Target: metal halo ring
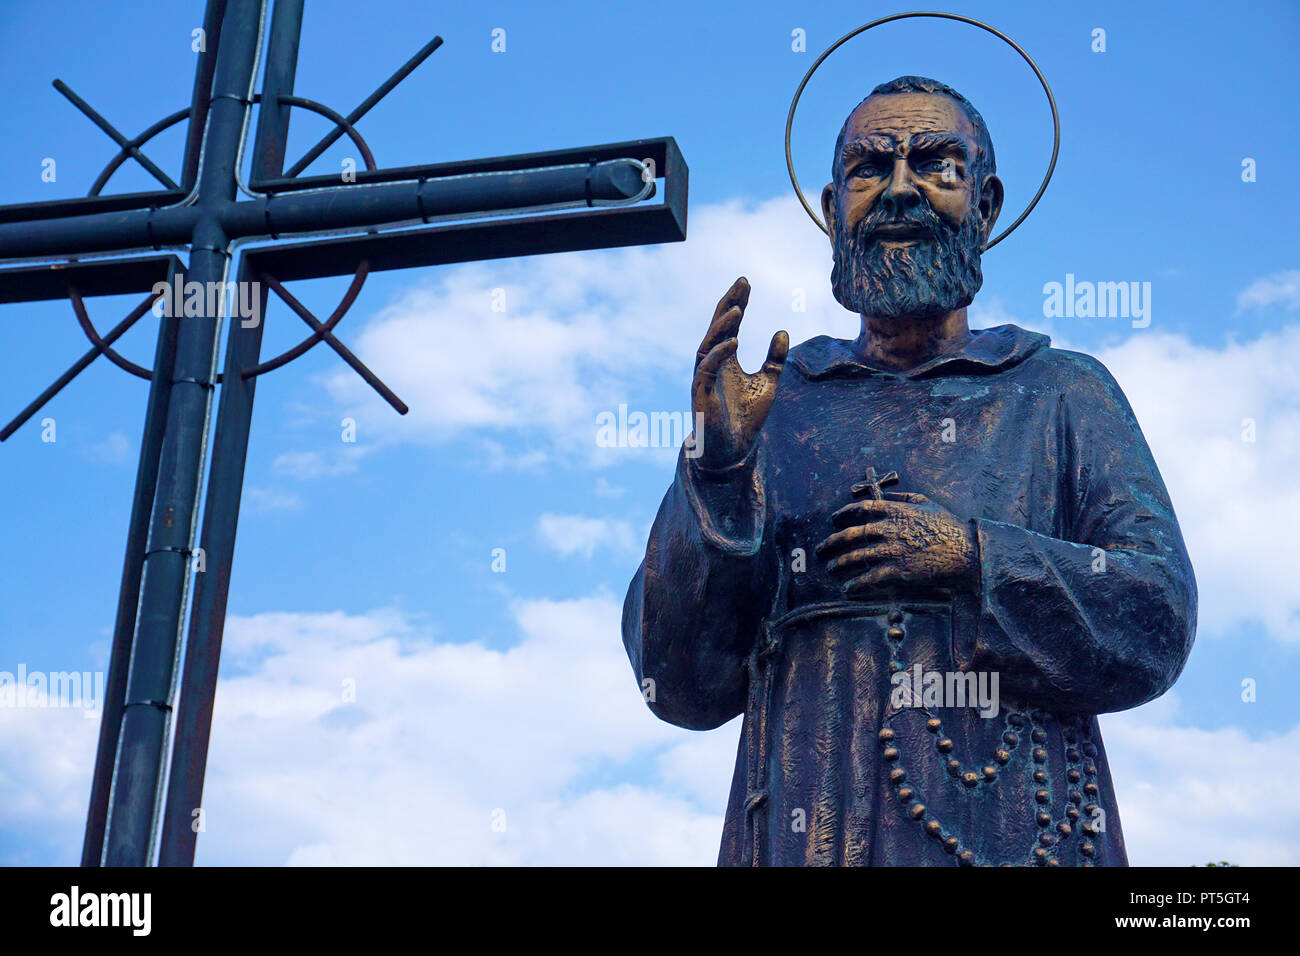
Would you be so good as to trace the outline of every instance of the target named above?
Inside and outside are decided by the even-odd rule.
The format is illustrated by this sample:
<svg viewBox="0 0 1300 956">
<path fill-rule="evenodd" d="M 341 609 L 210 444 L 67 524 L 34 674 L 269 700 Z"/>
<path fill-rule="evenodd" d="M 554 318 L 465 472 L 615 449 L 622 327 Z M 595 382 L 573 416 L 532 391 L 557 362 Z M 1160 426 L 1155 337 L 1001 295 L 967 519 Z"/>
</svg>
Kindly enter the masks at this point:
<svg viewBox="0 0 1300 956">
<path fill-rule="evenodd" d="M 986 251 L 999 243 L 1024 221 L 1040 200 L 1052 177 L 1059 153 L 1060 141 L 1060 121 L 1055 99 L 1043 74 L 1028 53 L 1007 35 L 983 22 L 961 15 L 943 12 L 904 12 L 874 20 L 844 35 L 822 53 L 807 72 L 797 88 L 789 110 L 785 132 L 785 150 L 787 169 L 798 198 L 805 210 L 822 231 L 829 236 L 829 230 L 807 201 L 799 185 L 793 166 L 791 151 L 791 133 L 795 110 L 806 85 L 816 70 L 833 52 L 850 39 L 872 28 L 896 20 L 919 17 L 927 17 L 954 20 L 978 27 L 996 36 L 1011 46 L 1028 64 L 1035 73 L 1047 96 L 1054 124 L 1054 145 L 1048 169 L 1034 197 L 1013 223 L 995 238 L 982 247 L 981 252 Z"/>
</svg>

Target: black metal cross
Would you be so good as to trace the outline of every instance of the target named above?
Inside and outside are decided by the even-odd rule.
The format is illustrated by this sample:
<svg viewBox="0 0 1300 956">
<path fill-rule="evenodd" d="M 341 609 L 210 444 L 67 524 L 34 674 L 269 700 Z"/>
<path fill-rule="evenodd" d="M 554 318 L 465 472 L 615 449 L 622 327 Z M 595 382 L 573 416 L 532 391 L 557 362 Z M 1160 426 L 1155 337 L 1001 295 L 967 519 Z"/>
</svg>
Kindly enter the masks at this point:
<svg viewBox="0 0 1300 956">
<path fill-rule="evenodd" d="M 256 379 L 325 341 L 401 414 L 408 408 L 334 336 L 334 330 L 372 271 L 554 252 L 684 240 L 686 233 L 687 168 L 672 137 L 432 165 L 379 169 L 354 124 L 442 43 L 437 36 L 347 116 L 293 93 L 304 0 L 275 0 L 260 96 L 253 93 L 269 0 L 208 0 L 191 104 L 129 140 L 59 80 L 55 87 L 114 139 L 120 150 L 83 199 L 0 207 L 0 260 L 46 260 L 0 271 L 0 304 L 68 297 L 92 348 L 0 432 L 1 442 L 100 355 L 151 382 L 130 523 L 82 859 L 82 865 L 148 865 L 156 854 L 158 865 L 192 865 Z M 152 370 L 142 368 L 113 351 L 112 344 L 154 306 L 159 284 L 224 288 L 237 242 L 263 243 L 238 255 L 236 288 L 257 288 L 259 317 L 272 290 L 312 328 L 311 336 L 280 356 L 261 361 L 262 322 L 230 315 L 224 368 L 217 374 L 217 339 L 225 302 L 204 295 L 197 314 L 164 308 Z M 322 323 L 283 286 L 289 281 L 350 273 L 354 279 L 338 308 Z M 335 123 L 331 133 L 284 173 L 290 107 L 311 109 Z M 187 118 L 189 125 L 179 185 L 140 150 L 155 134 Z M 340 182 L 340 176 L 297 176 L 343 134 L 351 138 L 367 167 Z M 149 292 L 123 321 L 102 336 L 91 323 L 83 297 Z M 129 158 L 139 162 L 165 186 L 161 191 L 101 196 L 106 179 Z M 187 579 L 195 553 L 203 555 L 202 573 L 196 573 L 182 669 L 176 674 Z M 259 104 L 247 184 L 240 180 L 246 117 Z M 210 464 L 201 532 L 193 534 L 209 452 Z M 283 237 L 323 232 L 348 235 L 310 242 L 275 242 Z M 665 183 L 664 204 L 647 203 L 658 177 Z M 162 772 L 169 738 L 173 743 L 165 795 Z M 215 433 L 208 449 L 208 415 L 217 404 Z M 188 248 L 189 265 L 161 251 Z"/>
</svg>

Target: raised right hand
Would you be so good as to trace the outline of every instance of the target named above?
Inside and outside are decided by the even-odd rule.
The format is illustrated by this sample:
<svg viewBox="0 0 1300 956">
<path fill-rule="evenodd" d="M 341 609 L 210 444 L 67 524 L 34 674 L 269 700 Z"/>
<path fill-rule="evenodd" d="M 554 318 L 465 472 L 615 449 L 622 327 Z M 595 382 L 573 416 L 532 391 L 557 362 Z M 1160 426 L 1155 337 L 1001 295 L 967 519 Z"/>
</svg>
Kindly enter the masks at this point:
<svg viewBox="0 0 1300 956">
<path fill-rule="evenodd" d="M 692 411 L 703 416 L 703 434 L 695 437 L 702 445 L 699 463 L 709 468 L 723 468 L 739 461 L 747 455 L 773 403 L 789 346 L 789 336 L 785 330 L 778 331 L 771 340 L 767 358 L 760 370 L 752 374 L 744 372 L 736 357 L 738 331 L 751 289 L 746 278 L 740 277 L 720 300 L 709 328 L 698 350 L 692 388 Z"/>
</svg>

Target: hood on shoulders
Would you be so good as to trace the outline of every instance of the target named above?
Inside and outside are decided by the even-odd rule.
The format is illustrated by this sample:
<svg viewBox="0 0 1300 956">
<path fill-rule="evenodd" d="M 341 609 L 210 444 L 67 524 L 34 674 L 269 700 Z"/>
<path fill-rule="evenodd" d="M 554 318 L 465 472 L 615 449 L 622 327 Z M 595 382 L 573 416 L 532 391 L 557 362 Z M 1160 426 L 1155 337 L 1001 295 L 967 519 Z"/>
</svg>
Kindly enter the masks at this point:
<svg viewBox="0 0 1300 956">
<path fill-rule="evenodd" d="M 864 361 L 854 349 L 854 340 L 840 339 L 823 334 L 810 339 L 791 349 L 789 358 L 807 378 L 814 380 L 844 375 L 889 375 L 908 378 L 919 378 L 938 375 L 991 373 L 1014 366 L 1038 351 L 1051 345 L 1049 336 L 1021 328 L 1013 324 L 1005 324 L 982 330 L 972 330 L 972 339 L 959 350 L 935 357 L 909 370 L 890 370 L 871 365 Z"/>
</svg>

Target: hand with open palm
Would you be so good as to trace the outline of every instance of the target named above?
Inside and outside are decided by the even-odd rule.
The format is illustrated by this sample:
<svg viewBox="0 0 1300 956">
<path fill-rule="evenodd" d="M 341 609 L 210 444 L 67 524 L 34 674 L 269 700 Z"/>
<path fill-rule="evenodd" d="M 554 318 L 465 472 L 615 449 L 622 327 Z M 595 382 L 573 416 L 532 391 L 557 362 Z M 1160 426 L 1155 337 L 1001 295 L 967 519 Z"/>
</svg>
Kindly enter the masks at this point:
<svg viewBox="0 0 1300 956">
<path fill-rule="evenodd" d="M 789 347 L 789 334 L 782 329 L 772 337 L 766 361 L 754 374 L 745 373 L 737 360 L 738 332 L 751 289 L 746 278 L 740 277 L 719 302 L 710 326 L 698 350 L 692 388 L 692 408 L 697 422 L 703 421 L 703 434 L 695 436 L 701 447 L 698 462 L 706 468 L 719 469 L 739 462 L 748 454 L 772 406 Z"/>
</svg>

